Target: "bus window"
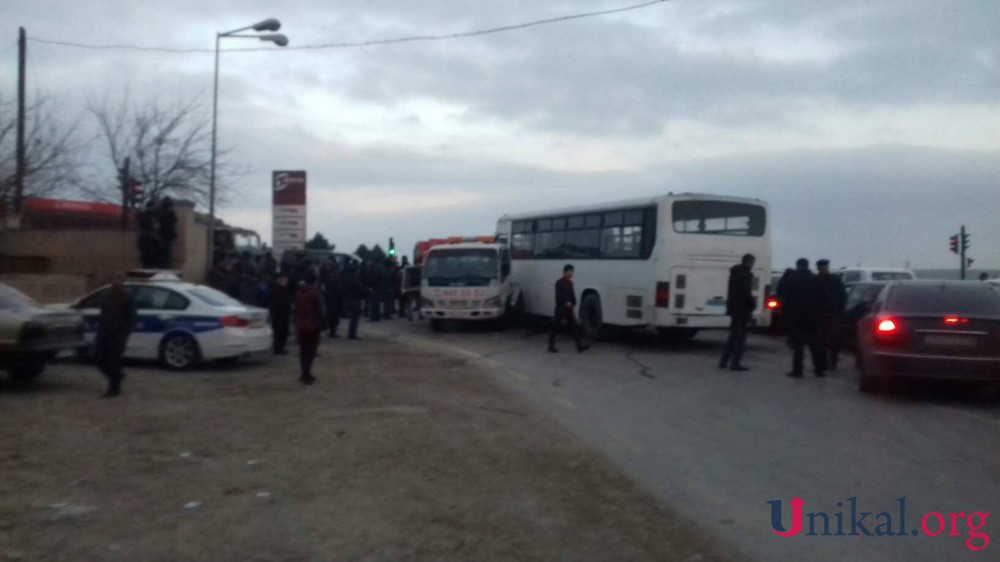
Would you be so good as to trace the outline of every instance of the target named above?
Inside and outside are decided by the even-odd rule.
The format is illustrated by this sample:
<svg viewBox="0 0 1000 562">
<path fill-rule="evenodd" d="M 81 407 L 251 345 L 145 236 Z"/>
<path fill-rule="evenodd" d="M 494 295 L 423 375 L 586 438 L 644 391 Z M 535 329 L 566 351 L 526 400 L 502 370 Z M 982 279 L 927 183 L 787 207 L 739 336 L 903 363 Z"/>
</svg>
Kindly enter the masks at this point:
<svg viewBox="0 0 1000 562">
<path fill-rule="evenodd" d="M 600 244 L 601 236 L 601 230 L 594 228 L 592 229 L 572 230 L 566 231 L 565 252 L 565 258 L 593 258 L 600 257 L 601 253 L 601 248 Z"/>
<path fill-rule="evenodd" d="M 534 256 L 542 258 L 558 258 L 563 256 L 563 249 L 566 239 L 566 231 L 559 231 L 557 232 L 541 232 L 536 235 L 535 242 Z"/>
<path fill-rule="evenodd" d="M 603 229 L 601 239 L 601 256 L 607 258 L 631 258 L 640 257 L 642 233 L 643 228 L 640 226 L 611 226 Z"/>
<path fill-rule="evenodd" d="M 674 231 L 680 233 L 762 237 L 765 231 L 765 209 L 761 206 L 752 204 L 721 201 L 676 201 L 673 205 L 673 223 Z"/>
<path fill-rule="evenodd" d="M 513 223 L 512 228 L 512 234 L 510 246 L 511 248 L 511 257 L 514 259 L 529 259 L 533 257 L 534 249 L 534 235 L 531 229 L 532 225 L 531 221 L 518 221 Z"/>
</svg>

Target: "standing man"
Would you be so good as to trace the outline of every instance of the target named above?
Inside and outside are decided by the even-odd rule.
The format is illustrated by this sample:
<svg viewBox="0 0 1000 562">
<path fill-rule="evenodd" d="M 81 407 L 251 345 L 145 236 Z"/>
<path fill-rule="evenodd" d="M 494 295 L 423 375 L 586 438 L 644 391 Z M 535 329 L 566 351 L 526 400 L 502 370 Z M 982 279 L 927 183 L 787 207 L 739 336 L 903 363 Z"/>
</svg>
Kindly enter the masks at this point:
<svg viewBox="0 0 1000 562">
<path fill-rule="evenodd" d="M 136 303 L 126 291 L 121 276 L 116 276 L 113 280 L 100 312 L 95 349 L 98 367 L 108 380 L 108 388 L 102 397 L 109 398 L 121 395 L 121 382 L 125 375 L 122 370 L 122 357 L 130 334 L 137 320 Z"/>
<path fill-rule="evenodd" d="M 727 314 L 731 319 L 730 331 L 724 352 L 719 364 L 720 370 L 728 367 L 733 371 L 746 371 L 750 370 L 741 363 L 746 341 L 749 323 L 756 305 L 755 300 L 752 294 L 753 276 L 752 269 L 755 263 L 755 256 L 746 253 L 742 258 L 741 263 L 733 266 L 730 270 L 727 295 Z"/>
<path fill-rule="evenodd" d="M 343 299 L 344 310 L 347 314 L 349 318 L 348 333 L 348 339 L 353 340 L 359 340 L 357 332 L 361 309 L 361 303 L 365 296 L 366 290 L 361 278 L 361 274 L 356 263 L 352 261 L 348 265 L 342 278 L 341 286 Z"/>
<path fill-rule="evenodd" d="M 824 349 L 824 363 L 831 371 L 836 371 L 839 357 L 840 345 L 840 335 L 839 330 L 846 303 L 846 291 L 840 278 L 830 273 L 829 260 L 825 259 L 817 260 L 818 278 L 821 288 L 823 312 L 819 328 L 819 343 Z"/>
<path fill-rule="evenodd" d="M 304 284 L 298 291 L 295 299 L 296 321 L 296 327 L 300 352 L 300 382 L 307 385 L 311 384 L 316 380 L 311 371 L 313 362 L 316 356 L 324 322 L 321 299 L 317 285 L 317 274 L 311 269 L 304 275 Z"/>
<path fill-rule="evenodd" d="M 787 376 L 798 378 L 803 377 L 803 359 L 804 347 L 809 347 L 816 376 L 821 377 L 825 375 L 824 351 L 818 339 L 819 326 L 823 315 L 822 288 L 818 279 L 809 269 L 808 259 L 800 258 L 796 263 L 796 270 L 788 277 L 784 289 L 784 303 L 790 338 L 790 342 L 793 352 L 793 369 Z"/>
<path fill-rule="evenodd" d="M 550 333 L 548 349 L 549 353 L 557 353 L 558 349 L 555 346 L 556 337 L 561 321 L 565 319 L 571 329 L 578 352 L 582 352 L 589 349 L 590 345 L 584 345 L 581 340 L 579 328 L 575 321 L 574 310 L 577 301 L 572 281 L 574 273 L 574 265 L 566 264 L 563 270 L 563 275 L 555 284 L 555 307 L 553 320 Z"/>
<path fill-rule="evenodd" d="M 279 273 L 270 291 L 270 310 L 273 338 L 273 350 L 276 355 L 287 355 L 285 347 L 288 341 L 291 310 L 291 294 L 288 286 L 289 278 L 286 273 Z"/>
<path fill-rule="evenodd" d="M 328 261 L 324 266 L 325 272 L 324 277 L 323 294 L 328 318 L 329 328 L 329 338 L 338 338 L 337 330 L 339 326 L 343 306 L 342 289 L 342 277 L 341 266 Z"/>
</svg>

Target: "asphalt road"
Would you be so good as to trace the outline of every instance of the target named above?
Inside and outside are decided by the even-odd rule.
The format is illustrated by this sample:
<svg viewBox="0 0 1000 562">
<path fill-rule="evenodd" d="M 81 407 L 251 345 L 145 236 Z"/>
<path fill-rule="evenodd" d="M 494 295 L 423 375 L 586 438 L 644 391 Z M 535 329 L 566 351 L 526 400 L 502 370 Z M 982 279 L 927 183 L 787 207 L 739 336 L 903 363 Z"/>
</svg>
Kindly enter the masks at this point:
<svg viewBox="0 0 1000 562">
<path fill-rule="evenodd" d="M 716 369 L 724 333 L 703 332 L 691 343 L 670 346 L 661 342 L 653 332 L 633 333 L 578 355 L 564 335 L 559 355 L 546 353 L 546 335 L 539 329 L 516 329 L 500 332 L 485 327 L 456 325 L 441 333 L 432 333 L 427 323 L 394 320 L 363 324 L 362 333 L 392 337 L 444 353 L 454 353 L 489 366 L 505 385 L 517 390 L 632 476 L 641 486 L 736 549 L 757 560 L 888 560 L 929 561 L 991 558 L 1000 544 L 990 544 L 981 552 L 968 550 L 969 526 L 959 517 L 953 537 L 949 528 L 939 536 L 911 535 L 927 512 L 951 513 L 996 512 L 1000 504 L 1000 395 L 995 388 L 963 388 L 918 384 L 889 395 L 866 396 L 858 392 L 850 355 L 841 370 L 822 379 L 809 376 L 798 380 L 785 377 L 791 359 L 780 338 L 751 334 L 746 360 L 751 372 L 735 373 Z M 835 534 L 838 513 L 843 513 L 844 533 L 852 533 L 850 499 L 856 497 L 857 513 L 872 512 L 852 536 L 809 536 L 777 537 L 771 530 L 771 500 L 782 500 L 784 528 L 790 524 L 789 501 L 797 496 L 805 502 L 804 513 L 826 511 Z M 899 530 L 899 497 L 905 497 L 907 536 L 864 536 L 886 520 L 877 513 L 890 513 L 893 531 Z M 1000 542 L 1000 513 L 978 531 Z M 928 529 L 937 533 L 937 521 L 931 516 Z M 815 533 L 823 532 L 820 518 Z"/>
</svg>

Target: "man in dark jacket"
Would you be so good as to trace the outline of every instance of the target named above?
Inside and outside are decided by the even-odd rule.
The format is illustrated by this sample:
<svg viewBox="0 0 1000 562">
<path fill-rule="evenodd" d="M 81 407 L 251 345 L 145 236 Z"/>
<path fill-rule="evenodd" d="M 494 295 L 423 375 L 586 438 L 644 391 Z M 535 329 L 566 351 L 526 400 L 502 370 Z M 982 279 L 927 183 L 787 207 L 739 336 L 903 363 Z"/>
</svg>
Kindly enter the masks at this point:
<svg viewBox="0 0 1000 562">
<path fill-rule="evenodd" d="M 755 256 L 747 254 L 742 257 L 741 263 L 733 266 L 730 270 L 727 295 L 727 314 L 731 319 L 730 331 L 724 352 L 719 364 L 720 370 L 728 367 L 733 371 L 745 371 L 749 370 L 741 362 L 745 347 L 749 323 L 756 305 L 752 292 L 753 286 L 753 276 L 752 269 L 755 263 Z"/>
<path fill-rule="evenodd" d="M 284 350 L 288 341 L 291 310 L 291 295 L 288 285 L 288 276 L 280 272 L 271 288 L 270 295 L 270 312 L 273 336 L 273 350 L 276 355 L 286 355 L 288 351 Z"/>
<path fill-rule="evenodd" d="M 839 357 L 840 345 L 840 336 L 839 329 L 846 302 L 846 292 L 842 281 L 836 276 L 831 274 L 828 259 L 817 260 L 818 278 L 822 289 L 823 315 L 819 328 L 819 344 L 824 347 L 824 357 L 825 365 L 831 370 L 836 371 Z"/>
<path fill-rule="evenodd" d="M 107 398 L 118 396 L 121 391 L 121 381 L 125 376 L 122 370 L 122 357 L 129 337 L 137 320 L 136 303 L 126 291 L 121 277 L 116 277 L 112 282 L 101 308 L 98 324 L 95 349 L 95 357 L 99 368 L 108 380 L 108 388 L 103 396 Z"/>
<path fill-rule="evenodd" d="M 300 352 L 300 382 L 307 385 L 314 382 L 315 378 L 312 374 L 312 365 L 317 353 L 321 333 L 324 326 L 324 318 L 320 294 L 317 285 L 317 275 L 313 270 L 309 270 L 304 277 L 304 283 L 297 292 L 295 297 L 296 327 Z"/>
<path fill-rule="evenodd" d="M 342 296 L 341 281 L 342 273 L 339 265 L 335 265 L 328 261 L 324 266 L 323 273 L 324 282 L 323 287 L 323 295 L 327 313 L 329 326 L 329 338 L 335 338 L 339 337 L 337 331 L 342 313 L 343 301 Z"/>
<path fill-rule="evenodd" d="M 579 328 L 575 321 L 574 310 L 577 301 L 572 281 L 574 273 L 574 267 L 570 264 L 566 264 L 563 270 L 563 275 L 555 284 L 555 307 L 549 340 L 548 351 L 552 353 L 558 353 L 555 343 L 557 333 L 562 321 L 565 320 L 571 329 L 578 352 L 582 352 L 589 349 L 590 345 L 584 345 L 581 340 Z"/>
<path fill-rule="evenodd" d="M 823 316 L 823 300 L 822 287 L 818 278 L 809 269 L 809 261 L 802 257 L 796 263 L 796 269 L 788 278 L 783 288 L 784 294 L 783 302 L 793 355 L 793 368 L 788 377 L 802 378 L 804 346 L 809 346 L 815 373 L 819 377 L 824 376 L 826 367 L 824 360 L 823 348 L 818 339 L 819 326 Z"/>
<path fill-rule="evenodd" d="M 347 267 L 341 281 L 341 289 L 342 293 L 344 310 L 349 317 L 348 334 L 348 339 L 355 340 L 359 340 L 357 332 L 361 309 L 361 304 L 365 297 L 367 292 L 361 277 L 361 273 L 355 262 L 350 262 Z"/>
</svg>

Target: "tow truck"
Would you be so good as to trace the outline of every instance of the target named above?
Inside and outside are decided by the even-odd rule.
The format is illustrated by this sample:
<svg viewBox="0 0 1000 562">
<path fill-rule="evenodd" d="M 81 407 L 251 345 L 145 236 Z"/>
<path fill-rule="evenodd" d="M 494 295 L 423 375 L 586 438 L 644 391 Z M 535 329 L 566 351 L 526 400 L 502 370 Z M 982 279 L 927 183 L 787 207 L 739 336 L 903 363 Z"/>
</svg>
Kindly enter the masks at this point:
<svg viewBox="0 0 1000 562">
<path fill-rule="evenodd" d="M 429 319 L 432 331 L 441 331 L 447 321 L 478 322 L 492 321 L 501 324 L 511 318 L 511 285 L 509 281 L 511 266 L 509 250 L 506 245 L 498 242 L 494 236 L 479 236 L 475 237 L 455 237 L 427 241 L 414 256 L 421 268 L 420 299 L 422 316 Z"/>
</svg>

